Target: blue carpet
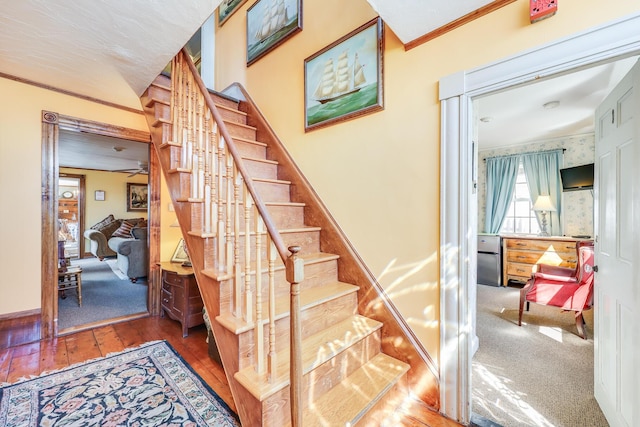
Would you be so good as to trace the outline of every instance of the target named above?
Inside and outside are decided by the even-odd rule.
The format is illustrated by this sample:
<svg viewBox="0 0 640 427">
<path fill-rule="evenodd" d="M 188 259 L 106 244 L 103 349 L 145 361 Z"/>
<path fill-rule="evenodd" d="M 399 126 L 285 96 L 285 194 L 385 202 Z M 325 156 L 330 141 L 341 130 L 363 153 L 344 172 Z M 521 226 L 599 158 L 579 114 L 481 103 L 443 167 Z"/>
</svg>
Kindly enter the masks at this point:
<svg viewBox="0 0 640 427">
<path fill-rule="evenodd" d="M 7 427 L 46 426 L 123 426 L 240 427 L 237 417 L 229 408 L 186 363 L 166 341 L 146 343 L 138 348 L 131 349 L 13 384 L 0 384 L 0 425 Z"/>
<path fill-rule="evenodd" d="M 67 298 L 58 297 L 58 329 L 64 329 L 90 323 L 143 312 L 147 312 L 146 300 L 148 288 L 146 278 L 138 279 L 137 283 L 132 283 L 128 279 L 122 280 L 114 273 L 106 262 L 101 262 L 95 258 L 89 258 L 78 260 L 72 260 L 71 266 L 82 268 L 82 307 L 78 306 L 76 290 L 69 290 L 65 292 Z"/>
</svg>

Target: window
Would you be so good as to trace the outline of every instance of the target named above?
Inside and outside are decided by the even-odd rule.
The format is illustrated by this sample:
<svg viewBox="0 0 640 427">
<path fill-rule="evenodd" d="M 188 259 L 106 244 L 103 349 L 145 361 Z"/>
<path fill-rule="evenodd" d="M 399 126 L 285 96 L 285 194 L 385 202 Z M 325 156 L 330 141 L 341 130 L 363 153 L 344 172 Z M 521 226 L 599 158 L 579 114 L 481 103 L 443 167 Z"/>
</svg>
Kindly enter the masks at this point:
<svg viewBox="0 0 640 427">
<path fill-rule="evenodd" d="M 540 227 L 532 207 L 532 202 L 530 198 L 528 185 L 521 161 L 519 165 L 517 178 L 514 192 L 512 200 L 508 209 L 506 217 L 501 228 L 500 232 L 505 233 L 539 234 Z"/>
</svg>

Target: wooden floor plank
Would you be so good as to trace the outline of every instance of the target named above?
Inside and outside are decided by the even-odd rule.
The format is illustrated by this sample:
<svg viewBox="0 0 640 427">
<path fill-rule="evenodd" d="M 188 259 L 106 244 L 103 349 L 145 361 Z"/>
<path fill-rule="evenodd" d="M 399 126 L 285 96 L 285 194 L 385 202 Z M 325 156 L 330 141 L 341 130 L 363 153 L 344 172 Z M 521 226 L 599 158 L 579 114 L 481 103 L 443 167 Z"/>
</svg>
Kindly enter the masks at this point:
<svg viewBox="0 0 640 427">
<path fill-rule="evenodd" d="M 7 382 L 15 382 L 23 378 L 26 378 L 32 375 L 37 375 L 41 372 L 40 367 L 40 352 L 35 353 L 29 352 L 28 353 L 16 356 L 13 357 L 7 377 Z"/>
<path fill-rule="evenodd" d="M 69 361 L 70 364 L 79 363 L 88 360 L 94 359 L 102 356 L 92 330 L 88 330 L 68 335 L 66 338 L 67 349 Z"/>
<path fill-rule="evenodd" d="M 94 335 L 97 344 L 102 356 L 106 356 L 111 353 L 119 352 L 125 349 L 125 347 L 116 330 L 112 325 L 108 325 L 93 330 Z"/>
<path fill-rule="evenodd" d="M 69 365 L 69 361 L 65 339 L 55 339 L 47 340 L 41 342 L 40 353 L 40 372 L 56 370 Z"/>
<path fill-rule="evenodd" d="M 0 383 L 8 381 L 7 379 L 14 351 L 14 348 L 6 348 L 4 349 L 0 349 Z"/>
</svg>

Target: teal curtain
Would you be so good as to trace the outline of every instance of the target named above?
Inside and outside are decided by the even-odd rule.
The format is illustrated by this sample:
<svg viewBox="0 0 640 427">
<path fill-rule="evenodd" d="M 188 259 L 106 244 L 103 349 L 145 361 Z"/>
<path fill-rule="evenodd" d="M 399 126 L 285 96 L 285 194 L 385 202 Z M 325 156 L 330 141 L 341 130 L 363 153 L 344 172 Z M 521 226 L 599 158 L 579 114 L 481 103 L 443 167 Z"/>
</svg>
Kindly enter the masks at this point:
<svg viewBox="0 0 640 427">
<path fill-rule="evenodd" d="M 519 156 L 508 156 L 502 157 L 486 158 L 486 170 L 487 174 L 486 185 L 486 203 L 485 232 L 494 234 L 499 232 L 508 210 L 512 198 L 516 183 L 519 164 Z"/>
<path fill-rule="evenodd" d="M 549 195 L 556 211 L 547 213 L 547 230 L 551 236 L 562 236 L 562 227 L 560 219 L 561 213 L 561 188 L 560 167 L 562 163 L 562 158 L 563 150 L 556 150 L 537 153 L 531 153 L 522 155 L 523 166 L 526 177 L 528 183 L 530 196 L 533 204 L 539 195 Z M 542 216 L 539 212 L 535 212 L 540 224 Z"/>
</svg>

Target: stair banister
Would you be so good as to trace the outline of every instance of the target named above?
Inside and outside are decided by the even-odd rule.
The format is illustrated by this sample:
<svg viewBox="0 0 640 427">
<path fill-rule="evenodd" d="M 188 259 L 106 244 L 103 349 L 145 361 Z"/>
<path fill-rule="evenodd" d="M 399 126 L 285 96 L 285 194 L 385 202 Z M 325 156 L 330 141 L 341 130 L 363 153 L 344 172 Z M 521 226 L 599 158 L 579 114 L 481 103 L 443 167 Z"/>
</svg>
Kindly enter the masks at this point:
<svg viewBox="0 0 640 427">
<path fill-rule="evenodd" d="M 188 51 L 185 46 L 182 52 L 193 76 L 195 81 L 203 95 L 206 103 L 218 125 L 218 129 L 227 144 L 227 148 L 234 159 L 238 170 L 244 179 L 244 181 L 264 221 L 268 232 L 271 236 L 283 262 L 289 258 L 290 254 L 269 213 L 264 203 L 256 190 L 248 172 L 243 164 L 240 160 L 240 155 L 232 140 L 214 103 L 192 60 Z"/>
<path fill-rule="evenodd" d="M 302 427 L 302 390 L 303 372 L 301 342 L 300 295 L 300 284 L 304 278 L 304 260 L 297 255 L 301 248 L 297 246 L 286 247 L 283 240 L 274 223 L 272 218 L 257 191 L 246 169 L 218 110 L 192 61 L 186 46 L 182 51 L 183 56 L 197 85 L 203 96 L 229 152 L 234 160 L 235 166 L 244 181 L 245 187 L 249 192 L 261 218 L 259 222 L 263 222 L 271 242 L 267 242 L 268 248 L 273 244 L 284 263 L 287 281 L 291 284 L 290 299 L 290 395 L 291 423 L 292 427 Z M 270 300 L 269 307 L 270 321 L 273 325 L 274 308 Z M 262 342 L 260 324 L 256 318 L 256 331 L 260 337 L 256 342 Z M 270 284 L 270 293 L 269 300 L 273 299 L 272 291 L 274 286 Z M 270 355 L 275 354 L 271 345 L 272 341 L 270 336 Z M 263 358 L 259 356 L 258 361 L 259 366 L 264 363 Z M 259 269 L 257 268 L 256 278 L 259 284 Z M 271 360 L 269 365 L 274 365 L 275 361 Z M 260 346 L 256 350 L 261 353 Z M 261 260 L 259 255 L 256 260 Z M 258 317 L 261 311 L 257 311 Z M 257 284 L 256 289 L 260 289 Z M 258 298 L 255 303 L 259 303 Z"/>
</svg>

